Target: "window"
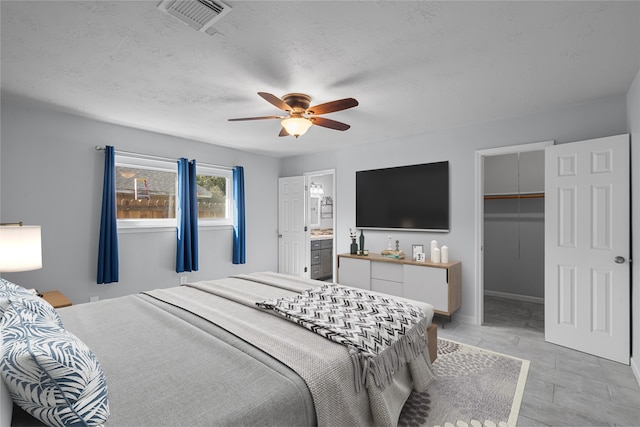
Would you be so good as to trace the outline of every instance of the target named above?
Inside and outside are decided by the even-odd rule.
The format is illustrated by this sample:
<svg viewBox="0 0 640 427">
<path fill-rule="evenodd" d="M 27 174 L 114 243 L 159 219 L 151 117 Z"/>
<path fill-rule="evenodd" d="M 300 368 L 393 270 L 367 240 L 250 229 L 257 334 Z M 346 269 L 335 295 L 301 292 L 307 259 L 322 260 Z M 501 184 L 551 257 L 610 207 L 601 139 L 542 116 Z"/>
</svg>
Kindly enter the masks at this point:
<svg viewBox="0 0 640 427">
<path fill-rule="evenodd" d="M 115 164 L 117 210 L 118 228 L 156 227 L 176 227 L 176 218 L 177 163 L 173 161 L 152 159 L 141 156 L 116 154 Z M 227 169 L 199 165 L 196 160 L 197 176 L 198 217 L 200 226 L 232 225 L 232 171 Z"/>
<path fill-rule="evenodd" d="M 220 168 L 198 165 L 196 161 L 196 174 L 198 206 L 198 219 L 200 225 L 232 225 L 233 218 L 232 187 L 232 171 Z"/>
</svg>

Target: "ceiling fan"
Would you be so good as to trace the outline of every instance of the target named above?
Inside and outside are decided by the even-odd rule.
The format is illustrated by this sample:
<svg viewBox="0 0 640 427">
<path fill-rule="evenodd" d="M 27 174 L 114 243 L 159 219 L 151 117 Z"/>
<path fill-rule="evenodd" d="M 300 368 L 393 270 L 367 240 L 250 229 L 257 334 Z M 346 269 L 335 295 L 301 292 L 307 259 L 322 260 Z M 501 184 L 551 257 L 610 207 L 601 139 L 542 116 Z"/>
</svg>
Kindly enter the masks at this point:
<svg viewBox="0 0 640 427">
<path fill-rule="evenodd" d="M 282 119 L 281 122 L 282 127 L 279 136 L 285 136 L 292 135 L 297 138 L 305 133 L 312 125 L 316 125 L 336 130 L 344 131 L 350 128 L 350 125 L 330 119 L 319 117 L 321 115 L 351 108 L 359 105 L 358 101 L 353 98 L 347 98 L 324 103 L 309 108 L 311 97 L 305 94 L 299 93 L 291 93 L 284 95 L 281 99 L 272 94 L 264 92 L 258 92 L 258 95 L 278 108 L 288 113 L 288 115 L 280 116 L 268 116 L 227 119 L 230 121 L 237 121 L 271 119 Z"/>
</svg>

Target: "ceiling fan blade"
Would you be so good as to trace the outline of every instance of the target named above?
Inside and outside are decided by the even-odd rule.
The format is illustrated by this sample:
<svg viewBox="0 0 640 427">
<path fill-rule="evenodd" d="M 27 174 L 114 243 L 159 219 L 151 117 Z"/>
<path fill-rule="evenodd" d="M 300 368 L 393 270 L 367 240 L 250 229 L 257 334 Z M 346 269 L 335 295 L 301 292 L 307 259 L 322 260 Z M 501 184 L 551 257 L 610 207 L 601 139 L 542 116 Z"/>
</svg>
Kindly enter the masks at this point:
<svg viewBox="0 0 640 427">
<path fill-rule="evenodd" d="M 329 119 L 320 117 L 311 117 L 310 119 L 314 125 L 316 125 L 336 130 L 344 131 L 350 128 L 350 125 L 344 123 Z"/>
<path fill-rule="evenodd" d="M 284 116 L 263 116 L 261 117 L 256 117 L 238 118 L 228 119 L 228 121 L 241 121 L 254 120 L 273 119 L 282 119 L 286 117 Z"/>
<path fill-rule="evenodd" d="M 279 98 L 272 94 L 264 92 L 258 92 L 258 95 L 278 108 L 284 111 L 288 111 L 288 112 L 292 111 L 292 109 L 289 105 Z"/>
<path fill-rule="evenodd" d="M 281 137 L 289 136 L 289 134 L 284 127 L 283 127 L 280 132 L 279 135 Z"/>
<path fill-rule="evenodd" d="M 353 98 L 347 98 L 338 100 L 325 103 L 314 106 L 307 109 L 307 114 L 319 115 L 347 109 L 352 108 L 359 105 L 358 101 Z"/>
</svg>

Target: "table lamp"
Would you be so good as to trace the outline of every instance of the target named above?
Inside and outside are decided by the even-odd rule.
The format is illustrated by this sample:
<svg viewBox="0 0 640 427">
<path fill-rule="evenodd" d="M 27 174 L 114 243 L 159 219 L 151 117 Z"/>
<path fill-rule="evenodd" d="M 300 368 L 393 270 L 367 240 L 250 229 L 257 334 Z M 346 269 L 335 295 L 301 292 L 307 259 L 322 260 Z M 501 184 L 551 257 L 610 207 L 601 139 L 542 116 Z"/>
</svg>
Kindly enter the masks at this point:
<svg viewBox="0 0 640 427">
<path fill-rule="evenodd" d="M 41 230 L 41 226 L 25 226 L 21 222 L 17 223 L 0 223 L 0 272 L 16 272 L 34 270 L 42 268 Z"/>
</svg>

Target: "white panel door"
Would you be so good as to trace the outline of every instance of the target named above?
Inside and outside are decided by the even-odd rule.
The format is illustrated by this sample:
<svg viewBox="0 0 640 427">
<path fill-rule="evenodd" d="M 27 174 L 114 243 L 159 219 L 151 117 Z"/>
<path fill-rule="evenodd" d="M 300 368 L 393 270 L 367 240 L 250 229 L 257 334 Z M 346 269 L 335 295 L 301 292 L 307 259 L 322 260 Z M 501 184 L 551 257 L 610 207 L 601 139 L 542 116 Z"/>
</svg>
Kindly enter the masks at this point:
<svg viewBox="0 0 640 427">
<path fill-rule="evenodd" d="M 304 276 L 305 261 L 309 256 L 306 249 L 306 229 L 305 202 L 306 198 L 305 183 L 305 177 L 294 177 L 279 178 L 279 225 L 278 272 L 298 276 Z"/>
<path fill-rule="evenodd" d="M 550 342 L 629 365 L 630 349 L 630 193 L 629 170 L 629 135 L 616 136 L 548 147 L 545 152 L 545 339 Z"/>
</svg>

